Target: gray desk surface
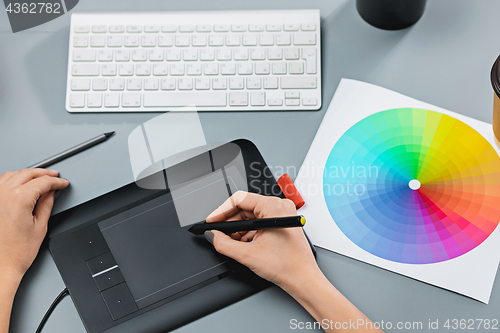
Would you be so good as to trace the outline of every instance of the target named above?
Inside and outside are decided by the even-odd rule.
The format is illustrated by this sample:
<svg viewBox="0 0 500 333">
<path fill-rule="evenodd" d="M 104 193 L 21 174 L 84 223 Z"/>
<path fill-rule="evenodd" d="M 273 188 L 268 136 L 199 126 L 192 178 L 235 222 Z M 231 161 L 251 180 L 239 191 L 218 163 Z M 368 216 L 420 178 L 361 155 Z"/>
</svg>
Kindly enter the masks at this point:
<svg viewBox="0 0 500 333">
<path fill-rule="evenodd" d="M 323 32 L 323 104 L 327 106 L 341 77 L 346 77 L 374 83 L 432 104 L 490 122 L 493 96 L 489 81 L 490 68 L 500 51 L 498 40 L 500 9 L 497 0 L 429 0 L 425 14 L 415 27 L 397 32 L 380 31 L 366 24 L 356 12 L 354 0 L 273 0 L 234 1 L 212 0 L 159 1 L 82 0 L 73 11 L 194 10 L 307 8 L 321 8 Z M 0 15 L 0 172 L 22 168 L 93 136 L 109 130 L 117 130 L 117 135 L 105 143 L 54 166 L 73 185 L 56 203 L 55 211 L 61 211 L 133 181 L 127 151 L 127 137 L 134 127 L 158 114 L 69 114 L 64 109 L 70 16 L 66 15 L 46 24 L 22 33 L 11 34 L 5 12 Z M 489 305 L 325 251 L 320 249 L 318 259 L 320 266 L 332 283 L 374 321 L 422 321 L 426 327 L 429 320 L 499 318 L 500 308 L 500 282 L 498 277 Z M 201 118 L 208 140 L 213 142 L 244 138 L 254 140 L 270 166 L 299 168 L 327 107 L 318 112 L 268 113 L 204 113 Z M 281 332 L 290 330 L 290 318 L 308 322 L 312 318 L 292 299 L 276 288 L 272 288 L 181 328 L 178 332 L 227 332 Z M 23 281 L 17 295 L 12 317 L 11 332 L 33 332 L 54 297 L 65 287 L 48 250 L 44 248 Z M 45 328 L 45 332 L 85 332 L 70 298 L 66 298 L 55 311 Z"/>
</svg>

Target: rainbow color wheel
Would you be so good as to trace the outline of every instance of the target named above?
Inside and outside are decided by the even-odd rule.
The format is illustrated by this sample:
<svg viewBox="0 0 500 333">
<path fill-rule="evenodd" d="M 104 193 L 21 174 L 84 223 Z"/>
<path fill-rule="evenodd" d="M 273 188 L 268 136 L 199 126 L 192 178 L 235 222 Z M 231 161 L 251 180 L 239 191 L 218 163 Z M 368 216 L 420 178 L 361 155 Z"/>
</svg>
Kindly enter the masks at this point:
<svg viewBox="0 0 500 333">
<path fill-rule="evenodd" d="M 441 113 L 419 109 L 400 108 L 379 112 L 363 119 L 347 130 L 334 146 L 327 160 L 323 176 L 323 191 L 328 209 L 333 219 L 340 229 L 352 242 L 373 255 L 395 262 L 413 264 L 429 264 L 453 259 L 470 251 L 482 243 L 495 229 L 500 221 L 500 159 L 496 151 L 487 140 L 470 126 L 455 118 Z"/>
</svg>

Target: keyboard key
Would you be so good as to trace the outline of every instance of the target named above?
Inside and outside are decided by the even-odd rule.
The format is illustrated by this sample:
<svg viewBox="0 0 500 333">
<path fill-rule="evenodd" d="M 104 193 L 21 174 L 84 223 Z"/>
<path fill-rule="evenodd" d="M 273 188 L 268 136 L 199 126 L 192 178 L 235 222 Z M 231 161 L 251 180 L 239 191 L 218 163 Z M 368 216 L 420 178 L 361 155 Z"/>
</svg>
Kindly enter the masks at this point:
<svg viewBox="0 0 500 333">
<path fill-rule="evenodd" d="M 274 45 L 274 35 L 272 34 L 260 34 L 260 39 L 259 37 L 260 43 L 260 45 L 265 46 L 270 46 Z"/>
<path fill-rule="evenodd" d="M 120 47 L 122 44 L 122 36 L 120 35 L 108 35 L 108 44 L 107 42 L 108 47 Z"/>
<path fill-rule="evenodd" d="M 211 32 L 212 30 L 212 26 L 207 24 L 203 24 L 201 25 L 197 25 L 196 29 L 198 33 L 199 32 Z"/>
<path fill-rule="evenodd" d="M 217 90 L 223 90 L 227 89 L 227 78 L 221 78 L 217 77 L 212 79 L 212 89 Z"/>
<path fill-rule="evenodd" d="M 73 46 L 76 47 L 87 47 L 88 45 L 88 36 L 84 35 L 75 35 L 73 38 Z"/>
<path fill-rule="evenodd" d="M 298 60 L 299 58 L 299 48 L 293 47 L 289 47 L 291 48 L 285 48 L 285 52 L 284 53 L 285 59 L 290 60 Z"/>
<path fill-rule="evenodd" d="M 75 26 L 74 28 L 74 32 L 77 33 L 88 33 L 90 31 L 90 27 L 86 25 L 78 25 L 80 26 Z"/>
<path fill-rule="evenodd" d="M 207 35 L 193 35 L 192 38 L 192 46 L 206 46 L 207 44 Z"/>
<path fill-rule="evenodd" d="M 298 99 L 285 99 L 285 105 L 288 106 L 299 106 L 300 104 L 300 100 Z"/>
<path fill-rule="evenodd" d="M 175 38 L 175 45 L 178 47 L 185 47 L 190 45 L 190 36 L 188 35 L 177 35 Z"/>
<path fill-rule="evenodd" d="M 229 95 L 229 102 L 230 106 L 247 106 L 248 104 L 248 93 L 246 92 L 230 92 Z"/>
<path fill-rule="evenodd" d="M 97 108 L 102 107 L 102 94 L 100 93 L 91 93 L 87 94 L 87 107 L 92 108 Z"/>
<path fill-rule="evenodd" d="M 97 64 L 73 64 L 72 67 L 72 75 L 75 76 L 95 76 L 99 75 L 99 65 Z"/>
<path fill-rule="evenodd" d="M 149 50 L 149 60 L 152 61 L 163 61 L 164 57 L 164 51 L 161 49 L 153 49 Z"/>
<path fill-rule="evenodd" d="M 238 48 L 234 49 L 234 60 L 248 60 L 248 49 L 246 48 Z"/>
<path fill-rule="evenodd" d="M 301 29 L 304 31 L 315 31 L 316 29 L 316 24 L 314 23 L 305 23 L 301 24 Z"/>
<path fill-rule="evenodd" d="M 276 35 L 276 45 L 289 46 L 291 42 L 289 41 L 291 40 L 290 35 L 289 33 L 282 33 Z"/>
<path fill-rule="evenodd" d="M 234 32 L 245 32 L 246 30 L 246 25 L 242 24 L 234 24 L 231 26 L 231 30 Z"/>
<path fill-rule="evenodd" d="M 299 25 L 297 24 L 284 24 L 284 29 L 282 30 L 287 31 L 298 31 L 299 29 Z"/>
<path fill-rule="evenodd" d="M 179 76 L 184 75 L 184 64 L 182 63 L 174 63 L 170 65 L 170 75 Z"/>
<path fill-rule="evenodd" d="M 228 61 L 232 59 L 231 50 L 232 49 L 218 49 L 217 52 L 217 60 L 222 61 Z"/>
<path fill-rule="evenodd" d="M 214 25 L 214 31 L 217 32 L 228 32 L 229 30 L 229 25 L 221 24 L 218 24 Z"/>
<path fill-rule="evenodd" d="M 205 63 L 204 66 L 204 74 L 207 75 L 218 75 L 218 64 L 216 63 Z"/>
<path fill-rule="evenodd" d="M 273 63 L 272 64 L 272 68 L 273 74 L 277 74 L 279 75 L 286 74 L 286 63 L 282 62 L 275 62 Z"/>
<path fill-rule="evenodd" d="M 315 45 L 316 43 L 316 34 L 314 33 L 296 33 L 293 35 L 293 39 L 294 45 Z"/>
<path fill-rule="evenodd" d="M 119 75 L 122 76 L 132 76 L 134 73 L 134 68 L 133 64 L 120 64 L 119 67 Z"/>
<path fill-rule="evenodd" d="M 92 28 L 92 32 L 95 33 L 106 33 L 107 31 L 107 26 L 105 25 L 93 25 Z"/>
<path fill-rule="evenodd" d="M 260 89 L 261 87 L 261 78 L 259 77 L 247 77 L 247 81 L 246 86 L 247 84 L 247 89 Z"/>
<path fill-rule="evenodd" d="M 265 60 L 266 58 L 266 50 L 262 48 L 253 48 L 255 49 L 251 49 L 251 59 L 254 60 Z"/>
<path fill-rule="evenodd" d="M 241 36 L 239 35 L 226 35 L 226 45 L 229 46 L 239 46 L 241 42 L 240 43 Z"/>
<path fill-rule="evenodd" d="M 282 49 L 280 48 L 271 48 L 269 49 L 268 50 L 268 59 L 271 60 L 281 60 L 283 57 L 282 53 Z"/>
<path fill-rule="evenodd" d="M 135 67 L 136 71 L 136 75 L 141 76 L 149 76 L 151 73 L 151 65 L 148 63 L 144 64 L 137 64 Z"/>
<path fill-rule="evenodd" d="M 271 98 L 273 99 L 268 99 L 268 105 L 271 106 L 282 106 L 283 104 L 283 99 L 277 98 Z"/>
<path fill-rule="evenodd" d="M 196 61 L 198 58 L 198 50 L 196 49 L 187 49 L 183 50 L 183 60 L 186 61 Z"/>
<path fill-rule="evenodd" d="M 158 25 L 145 25 L 144 28 L 144 32 L 149 33 L 154 33 L 159 32 L 160 28 Z"/>
<path fill-rule="evenodd" d="M 162 76 L 167 75 L 168 71 L 167 66 L 167 64 L 154 64 L 153 67 L 153 75 L 158 76 Z"/>
<path fill-rule="evenodd" d="M 177 26 L 175 25 L 162 25 L 162 32 L 169 33 L 173 33 L 177 31 Z"/>
<path fill-rule="evenodd" d="M 113 51 L 108 49 L 104 49 L 106 50 L 99 50 L 98 53 L 98 60 L 101 61 L 112 61 L 113 59 Z"/>
<path fill-rule="evenodd" d="M 284 76 L 286 77 L 281 77 L 281 88 L 284 89 L 313 89 L 317 88 L 317 78 L 314 76 Z"/>
<path fill-rule="evenodd" d="M 179 78 L 178 81 L 178 89 L 181 90 L 192 90 L 193 88 L 193 79 L 191 78 Z"/>
<path fill-rule="evenodd" d="M 90 42 L 91 47 L 104 47 L 106 43 L 106 39 L 105 35 L 92 35 L 91 38 L 91 44 Z"/>
<path fill-rule="evenodd" d="M 261 91 L 257 92 L 252 92 L 250 93 L 250 97 L 251 105 L 254 106 L 265 106 L 265 92 Z"/>
<path fill-rule="evenodd" d="M 179 32 L 194 32 L 195 28 L 195 26 L 193 25 L 184 24 L 179 26 Z"/>
<path fill-rule="evenodd" d="M 242 44 L 245 46 L 256 46 L 258 43 L 258 36 L 257 34 L 253 34 L 249 35 L 250 34 L 245 34 L 244 36 L 243 34 L 243 39 Z"/>
<path fill-rule="evenodd" d="M 104 106 L 107 107 L 118 107 L 119 105 L 120 98 L 120 94 L 116 93 L 106 93 L 104 97 Z"/>
<path fill-rule="evenodd" d="M 111 79 L 109 82 L 109 89 L 115 91 L 125 90 L 124 89 L 125 85 L 124 83 L 124 79 Z"/>
<path fill-rule="evenodd" d="M 116 64 L 103 64 L 101 70 L 101 75 L 106 76 L 115 76 L 117 72 L 116 69 Z"/>
<path fill-rule="evenodd" d="M 306 62 L 306 73 L 309 74 L 316 74 L 317 72 L 317 63 L 316 48 L 310 47 L 306 48 L 302 48 L 302 57 Z"/>
<path fill-rule="evenodd" d="M 125 107 L 138 107 L 140 106 L 140 102 L 141 94 L 139 93 L 124 93 L 122 96 L 122 106 Z"/>
<path fill-rule="evenodd" d="M 229 89 L 235 90 L 239 90 L 244 89 L 244 79 L 239 77 L 231 77 L 229 81 Z"/>
<path fill-rule="evenodd" d="M 73 52 L 73 61 L 78 62 L 95 61 L 96 59 L 96 52 L 95 50 L 85 49 L 75 49 Z"/>
<path fill-rule="evenodd" d="M 124 45 L 127 47 L 138 47 L 139 45 L 139 36 L 137 35 L 126 35 L 124 39 Z"/>
<path fill-rule="evenodd" d="M 300 92 L 298 91 L 285 91 L 285 99 L 299 99 L 300 97 Z"/>
<path fill-rule="evenodd" d="M 255 65 L 255 73 L 259 75 L 266 75 L 270 73 L 270 66 L 268 62 L 257 62 Z"/>
<path fill-rule="evenodd" d="M 144 47 L 154 47 L 156 44 L 156 36 L 154 35 L 143 35 L 141 39 L 141 45 Z"/>
<path fill-rule="evenodd" d="M 130 59 L 130 51 L 126 49 L 119 49 L 115 51 L 115 60 L 120 62 L 123 61 L 129 61 Z"/>
<path fill-rule="evenodd" d="M 264 31 L 265 26 L 262 24 L 250 24 L 249 27 L 249 31 L 254 32 L 260 32 Z"/>
<path fill-rule="evenodd" d="M 159 88 L 159 86 L 158 79 L 154 78 L 146 78 L 148 79 L 144 79 L 144 90 L 158 90 Z"/>
<path fill-rule="evenodd" d="M 70 107 L 76 108 L 80 108 L 85 106 L 85 94 L 81 93 L 74 93 L 70 95 Z"/>
<path fill-rule="evenodd" d="M 273 76 L 269 77 L 264 77 L 263 81 L 263 85 L 264 89 L 277 89 L 278 87 L 278 78 Z"/>
<path fill-rule="evenodd" d="M 96 78 L 92 79 L 92 89 L 96 91 L 102 91 L 107 89 L 107 79 L 101 78 Z"/>
<path fill-rule="evenodd" d="M 289 62 L 288 65 L 290 74 L 303 74 L 304 72 L 303 63 L 301 62 Z"/>
<path fill-rule="evenodd" d="M 187 75 L 201 75 L 202 73 L 201 63 L 191 63 L 187 65 Z"/>
<path fill-rule="evenodd" d="M 123 33 L 125 31 L 125 27 L 122 25 L 111 25 L 109 28 L 109 32 L 112 33 Z"/>
<path fill-rule="evenodd" d="M 224 39 L 223 35 L 210 35 L 209 38 L 209 46 L 223 46 L 224 44 Z"/>
<path fill-rule="evenodd" d="M 173 36 L 169 35 L 162 35 L 158 36 L 158 46 L 163 47 L 168 47 L 173 45 Z"/>
<path fill-rule="evenodd" d="M 179 49 L 167 49 L 166 54 L 166 60 L 169 61 L 180 61 L 181 57 L 181 53 Z"/>
<path fill-rule="evenodd" d="M 238 74 L 243 75 L 249 75 L 253 73 L 252 63 L 239 63 L 238 66 Z"/>
<path fill-rule="evenodd" d="M 127 28 L 127 32 L 130 33 L 138 33 L 142 32 L 142 27 L 138 25 L 128 25 Z"/>
<path fill-rule="evenodd" d="M 127 79 L 127 90 L 141 90 L 142 88 L 142 79 L 138 78 L 129 78 L 131 79 Z"/>
<path fill-rule="evenodd" d="M 76 91 L 83 91 L 90 90 L 90 79 L 72 79 L 71 82 L 71 90 Z"/>
<path fill-rule="evenodd" d="M 161 89 L 164 90 L 175 90 L 176 88 L 176 82 L 175 78 L 163 78 L 161 81 Z"/>
<path fill-rule="evenodd" d="M 302 99 L 302 104 L 305 106 L 316 106 L 317 104 L 317 99 L 315 98 L 304 98 L 306 99 Z"/>
<path fill-rule="evenodd" d="M 267 24 L 266 26 L 266 30 L 269 31 L 281 31 L 281 25 L 279 24 Z"/>
<path fill-rule="evenodd" d="M 195 89 L 198 90 L 206 90 L 210 89 L 210 79 L 208 78 L 196 78 L 195 83 Z"/>
<path fill-rule="evenodd" d="M 211 61 L 215 60 L 215 56 L 214 49 L 201 49 L 200 52 L 200 60 L 205 61 Z"/>
<path fill-rule="evenodd" d="M 147 51 L 142 49 L 137 49 L 132 51 L 132 60 L 135 61 L 146 61 L 147 59 Z"/>
<path fill-rule="evenodd" d="M 143 93 L 143 105 L 146 107 L 180 107 L 189 105 L 202 106 L 227 106 L 227 97 L 225 92 L 170 92 L 166 93 Z"/>
</svg>

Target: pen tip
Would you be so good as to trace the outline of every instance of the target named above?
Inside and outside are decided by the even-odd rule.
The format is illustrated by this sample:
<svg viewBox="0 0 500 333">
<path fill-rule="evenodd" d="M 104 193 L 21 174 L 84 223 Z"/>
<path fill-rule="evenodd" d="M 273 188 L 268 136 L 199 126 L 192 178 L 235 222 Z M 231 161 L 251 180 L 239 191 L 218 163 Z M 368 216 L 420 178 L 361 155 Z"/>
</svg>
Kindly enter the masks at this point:
<svg viewBox="0 0 500 333">
<path fill-rule="evenodd" d="M 114 131 L 105 133 L 103 134 L 107 137 L 105 138 L 108 138 L 114 134 L 116 132 Z"/>
</svg>

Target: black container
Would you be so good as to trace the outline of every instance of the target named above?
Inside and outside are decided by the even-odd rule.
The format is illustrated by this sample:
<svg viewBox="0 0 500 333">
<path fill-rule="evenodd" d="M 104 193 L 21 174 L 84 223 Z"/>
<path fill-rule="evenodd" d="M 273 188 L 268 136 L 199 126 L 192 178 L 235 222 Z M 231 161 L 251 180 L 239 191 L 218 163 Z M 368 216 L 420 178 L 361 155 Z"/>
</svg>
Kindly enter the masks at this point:
<svg viewBox="0 0 500 333">
<path fill-rule="evenodd" d="M 356 0 L 357 9 L 361 17 L 368 23 L 378 28 L 388 30 L 399 30 L 409 27 L 414 24 L 420 19 L 424 12 L 426 3 L 427 0 Z"/>
</svg>

